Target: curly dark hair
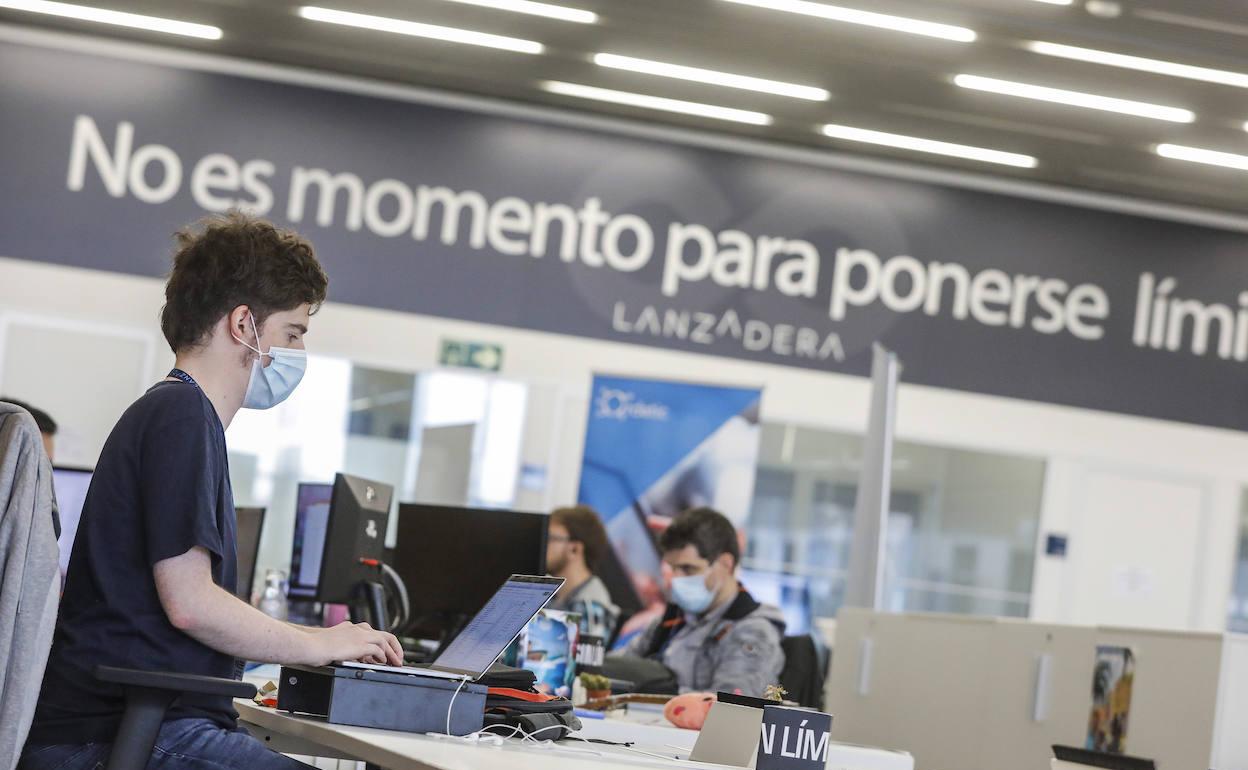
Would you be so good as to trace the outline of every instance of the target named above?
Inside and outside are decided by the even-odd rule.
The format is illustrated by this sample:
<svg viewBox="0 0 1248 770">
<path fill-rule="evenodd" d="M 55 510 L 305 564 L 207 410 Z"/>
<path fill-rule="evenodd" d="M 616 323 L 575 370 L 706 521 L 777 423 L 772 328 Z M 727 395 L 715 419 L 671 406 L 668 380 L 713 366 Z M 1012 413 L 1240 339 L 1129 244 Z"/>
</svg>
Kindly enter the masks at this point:
<svg viewBox="0 0 1248 770">
<path fill-rule="evenodd" d="M 560 525 L 567 529 L 570 541 L 582 543 L 586 564 L 590 571 L 595 571 L 607 556 L 610 546 L 606 530 L 598 513 L 593 509 L 584 505 L 559 508 L 550 513 L 550 523 Z"/>
<path fill-rule="evenodd" d="M 281 229 L 267 221 L 232 210 L 224 215 L 209 217 L 176 234 L 177 249 L 165 291 L 166 302 L 161 311 L 161 329 L 174 354 L 202 345 L 215 324 L 235 307 L 246 303 L 251 309 L 259 327 L 270 314 L 293 309 L 307 302 L 315 313 L 327 297 L 328 279 L 309 242 L 292 231 Z"/>
<path fill-rule="evenodd" d="M 659 543 L 662 553 L 682 549 L 689 545 L 693 545 L 702 559 L 712 562 L 720 555 L 726 553 L 732 555 L 734 566 L 740 563 L 740 545 L 735 527 L 724 515 L 710 508 L 703 507 L 689 510 L 678 515 L 660 536 Z"/>
</svg>

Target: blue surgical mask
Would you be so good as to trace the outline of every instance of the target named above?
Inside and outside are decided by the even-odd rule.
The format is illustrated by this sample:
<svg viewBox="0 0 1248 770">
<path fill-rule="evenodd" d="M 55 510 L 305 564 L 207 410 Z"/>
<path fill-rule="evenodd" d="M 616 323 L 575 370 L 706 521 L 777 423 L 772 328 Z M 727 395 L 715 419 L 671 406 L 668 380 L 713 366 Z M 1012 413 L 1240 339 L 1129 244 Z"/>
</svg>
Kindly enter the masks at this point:
<svg viewBox="0 0 1248 770">
<path fill-rule="evenodd" d="M 671 599 L 684 611 L 693 615 L 701 614 L 709 608 L 714 598 L 714 592 L 706 586 L 706 575 L 677 576 L 671 579 Z"/>
<path fill-rule="evenodd" d="M 304 375 L 307 364 L 306 352 L 302 350 L 272 346 L 265 352 L 234 335 L 235 339 L 258 355 L 253 364 L 246 393 L 242 406 L 251 409 L 268 409 L 284 401 L 297 387 Z M 258 330 L 252 314 L 251 321 L 259 346 Z M 267 368 L 261 364 L 264 356 L 270 357 L 270 364 Z"/>
</svg>

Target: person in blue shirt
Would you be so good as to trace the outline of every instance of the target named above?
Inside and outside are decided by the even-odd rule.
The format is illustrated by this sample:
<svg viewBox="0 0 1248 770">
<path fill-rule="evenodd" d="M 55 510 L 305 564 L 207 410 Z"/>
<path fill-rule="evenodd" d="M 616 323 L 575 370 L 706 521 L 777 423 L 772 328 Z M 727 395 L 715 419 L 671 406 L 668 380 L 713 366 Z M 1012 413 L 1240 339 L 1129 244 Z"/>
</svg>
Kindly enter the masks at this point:
<svg viewBox="0 0 1248 770">
<path fill-rule="evenodd" d="M 175 367 L 125 411 L 103 446 L 83 509 L 69 564 L 54 640 L 33 725 L 19 767 L 23 770 L 77 770 L 104 766 L 125 707 L 122 691 L 93 677 L 96 665 L 239 678 L 244 660 L 315 666 L 346 659 L 401 665 L 402 649 L 392 634 L 347 622 L 326 630 L 303 628 L 274 620 L 236 598 L 236 525 L 224 432 L 241 408 L 267 409 L 283 401 L 301 381 L 306 363 L 305 340 L 312 315 L 326 299 L 328 280 L 307 240 L 262 220 L 232 212 L 179 235 L 160 318 L 162 331 L 175 356 Z M 290 768 L 304 765 L 270 750 L 241 730 L 229 698 L 185 695 L 172 706 L 157 737 L 149 768 Z M 84 397 L 89 397 L 92 372 L 81 372 Z"/>
</svg>

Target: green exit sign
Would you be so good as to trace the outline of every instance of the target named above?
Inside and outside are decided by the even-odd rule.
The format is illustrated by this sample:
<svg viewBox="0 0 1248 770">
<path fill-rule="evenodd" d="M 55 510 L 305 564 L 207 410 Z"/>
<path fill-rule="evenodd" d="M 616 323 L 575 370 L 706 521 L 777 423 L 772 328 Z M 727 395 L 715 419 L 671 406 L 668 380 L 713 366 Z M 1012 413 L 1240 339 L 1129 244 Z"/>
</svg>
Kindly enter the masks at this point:
<svg viewBox="0 0 1248 770">
<path fill-rule="evenodd" d="M 439 359 L 440 364 L 446 366 L 476 369 L 493 372 L 500 371 L 503 357 L 503 350 L 501 345 L 489 343 L 475 343 L 444 339 L 441 344 Z"/>
</svg>

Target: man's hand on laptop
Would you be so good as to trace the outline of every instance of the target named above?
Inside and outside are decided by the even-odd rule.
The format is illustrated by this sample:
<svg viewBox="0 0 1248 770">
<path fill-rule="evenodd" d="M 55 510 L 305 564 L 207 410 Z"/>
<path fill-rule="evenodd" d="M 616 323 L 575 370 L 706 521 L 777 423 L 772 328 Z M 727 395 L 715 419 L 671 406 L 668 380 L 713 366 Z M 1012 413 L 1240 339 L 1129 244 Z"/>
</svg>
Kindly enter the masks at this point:
<svg viewBox="0 0 1248 770">
<path fill-rule="evenodd" d="M 366 623 L 343 622 L 320 633 L 308 635 L 309 658 L 306 662 L 311 665 L 324 665 L 334 662 L 349 661 L 398 666 L 403 665 L 403 650 L 396 637 L 388 632 L 376 630 Z"/>
</svg>

